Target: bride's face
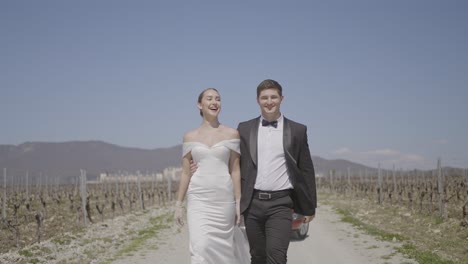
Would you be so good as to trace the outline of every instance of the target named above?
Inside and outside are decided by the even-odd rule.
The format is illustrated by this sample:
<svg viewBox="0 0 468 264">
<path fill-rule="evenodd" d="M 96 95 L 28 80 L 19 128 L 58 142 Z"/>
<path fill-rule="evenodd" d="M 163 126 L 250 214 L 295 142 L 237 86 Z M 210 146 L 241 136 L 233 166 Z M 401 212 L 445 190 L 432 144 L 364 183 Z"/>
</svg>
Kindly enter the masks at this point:
<svg viewBox="0 0 468 264">
<path fill-rule="evenodd" d="M 198 103 L 198 107 L 204 117 L 210 117 L 208 116 L 216 117 L 218 116 L 220 111 L 221 111 L 221 99 L 219 93 L 214 90 L 210 89 L 206 91 L 205 91 L 202 98 L 201 102 Z"/>
</svg>

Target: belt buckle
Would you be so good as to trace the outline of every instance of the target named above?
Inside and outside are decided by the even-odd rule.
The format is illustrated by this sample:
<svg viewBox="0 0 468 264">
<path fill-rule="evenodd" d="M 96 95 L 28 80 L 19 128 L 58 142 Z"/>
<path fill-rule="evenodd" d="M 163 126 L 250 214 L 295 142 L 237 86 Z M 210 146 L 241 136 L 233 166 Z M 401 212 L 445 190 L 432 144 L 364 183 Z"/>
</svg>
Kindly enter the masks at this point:
<svg viewBox="0 0 468 264">
<path fill-rule="evenodd" d="M 261 192 L 258 194 L 258 198 L 261 200 L 270 200 L 271 198 L 271 194 L 269 193 L 265 193 Z"/>
</svg>

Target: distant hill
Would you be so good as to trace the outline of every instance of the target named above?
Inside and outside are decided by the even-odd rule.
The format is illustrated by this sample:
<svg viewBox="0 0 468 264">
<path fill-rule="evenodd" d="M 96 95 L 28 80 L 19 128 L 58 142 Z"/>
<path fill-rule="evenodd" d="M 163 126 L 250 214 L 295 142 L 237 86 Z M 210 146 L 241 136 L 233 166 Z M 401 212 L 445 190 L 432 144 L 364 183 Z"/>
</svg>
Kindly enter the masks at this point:
<svg viewBox="0 0 468 264">
<path fill-rule="evenodd" d="M 96 177 L 99 173 L 107 171 L 115 172 L 121 170 L 132 172 L 139 170 L 143 172 L 147 171 L 154 172 L 162 171 L 164 168 L 172 166 L 179 166 L 180 163 L 181 147 L 177 146 L 169 148 L 162 148 L 151 150 L 144 149 L 123 147 L 99 141 L 73 141 L 69 142 L 54 143 L 42 142 L 29 142 L 21 144 L 17 146 L 11 145 L 0 145 L 0 168 L 8 168 L 8 175 L 24 175 L 28 169 L 32 178 L 41 174 L 68 180 L 72 177 L 80 176 L 80 169 L 86 169 L 89 178 Z"/>
<path fill-rule="evenodd" d="M 373 171 L 377 169 L 370 167 L 357 163 L 342 159 L 330 160 L 324 159 L 318 156 L 312 156 L 312 158 L 316 172 L 316 173 L 323 174 L 327 174 L 330 170 L 340 171 L 344 172 L 348 170 L 348 168 L 355 172 L 356 171 L 362 171 L 366 170 Z"/>
<path fill-rule="evenodd" d="M 28 170 L 31 180 L 37 178 L 40 174 L 55 178 L 59 178 L 61 182 L 66 181 L 68 182 L 80 174 L 80 169 L 86 169 L 89 179 L 95 178 L 99 173 L 107 171 L 113 172 L 122 171 L 134 172 L 138 170 L 142 172 L 160 172 L 165 168 L 172 166 L 181 166 L 181 145 L 168 148 L 147 149 L 123 147 L 100 141 L 71 141 L 58 143 L 42 142 L 28 142 L 18 145 L 0 145 L 0 168 L 7 168 L 9 177 L 24 176 Z M 362 170 L 369 167 L 363 165 L 344 160 L 327 160 L 317 156 L 312 156 L 317 174 L 333 170 L 345 170 L 349 168 L 356 170 Z"/>
</svg>

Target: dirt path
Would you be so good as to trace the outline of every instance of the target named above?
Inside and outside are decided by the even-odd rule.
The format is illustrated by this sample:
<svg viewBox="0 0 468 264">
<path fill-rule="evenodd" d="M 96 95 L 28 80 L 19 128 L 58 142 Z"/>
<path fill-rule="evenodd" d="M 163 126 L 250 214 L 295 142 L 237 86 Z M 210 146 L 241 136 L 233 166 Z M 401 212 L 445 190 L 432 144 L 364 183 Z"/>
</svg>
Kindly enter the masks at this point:
<svg viewBox="0 0 468 264">
<path fill-rule="evenodd" d="M 351 264 L 367 263 L 378 264 L 380 263 L 385 264 L 417 263 L 416 261 L 408 259 L 396 252 L 394 248 L 402 245 L 397 242 L 392 242 L 380 241 L 360 230 L 355 229 L 351 224 L 345 223 L 340 221 L 340 217 L 329 207 L 324 207 L 319 208 L 317 217 L 310 226 L 309 233 L 309 237 L 302 241 L 292 241 L 288 253 L 288 259 L 290 263 L 310 263 L 333 264 L 340 264 L 344 263 Z"/>
<path fill-rule="evenodd" d="M 302 241 L 292 241 L 288 253 L 288 263 L 309 263 L 332 264 L 359 264 L 368 263 L 377 264 L 418 263 L 413 260 L 407 259 L 393 249 L 401 244 L 394 242 L 389 242 L 379 241 L 363 232 L 352 227 L 350 224 L 341 222 L 339 217 L 329 206 L 320 207 L 316 218 L 310 226 L 309 237 Z M 171 263 L 178 264 L 190 264 L 190 259 L 188 248 L 188 234 L 186 228 L 179 229 L 173 228 L 164 230 L 159 234 L 157 238 L 147 241 L 145 248 L 133 253 L 132 256 L 121 257 L 112 263 L 117 264 L 129 263 L 136 264 L 167 264 Z"/>
</svg>

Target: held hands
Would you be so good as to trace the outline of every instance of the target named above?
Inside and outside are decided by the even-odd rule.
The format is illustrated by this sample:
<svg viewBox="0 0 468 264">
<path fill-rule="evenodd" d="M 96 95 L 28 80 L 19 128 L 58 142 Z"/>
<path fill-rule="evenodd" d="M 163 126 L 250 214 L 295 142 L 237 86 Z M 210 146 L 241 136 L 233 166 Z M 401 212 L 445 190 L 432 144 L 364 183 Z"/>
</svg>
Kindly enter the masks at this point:
<svg viewBox="0 0 468 264">
<path fill-rule="evenodd" d="M 236 199 L 236 207 L 235 205 L 236 213 L 236 221 L 235 221 L 237 226 L 240 226 L 242 222 L 242 215 L 240 213 L 240 200 L 238 199 Z"/>
<path fill-rule="evenodd" d="M 183 227 L 184 223 L 183 218 L 183 206 L 181 201 L 176 201 L 174 217 L 175 220 L 177 225 L 180 225 L 178 226 Z"/>
</svg>

